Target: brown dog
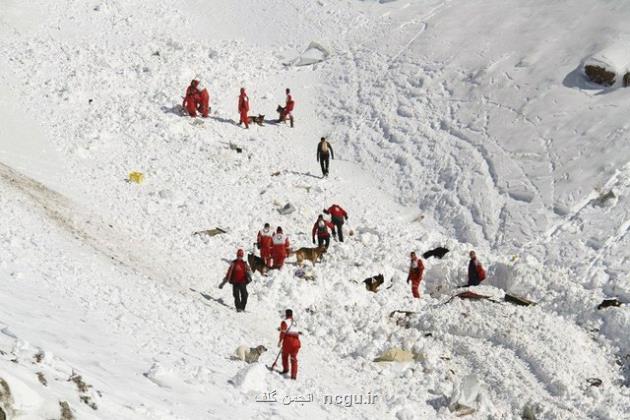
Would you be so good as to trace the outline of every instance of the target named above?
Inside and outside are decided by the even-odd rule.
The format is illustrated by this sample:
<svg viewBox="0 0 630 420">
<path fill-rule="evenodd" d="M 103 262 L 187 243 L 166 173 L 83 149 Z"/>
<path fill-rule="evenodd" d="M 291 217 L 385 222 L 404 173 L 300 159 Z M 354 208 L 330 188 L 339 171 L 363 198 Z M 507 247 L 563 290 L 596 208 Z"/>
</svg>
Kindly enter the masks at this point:
<svg viewBox="0 0 630 420">
<path fill-rule="evenodd" d="M 265 264 L 263 259 L 255 255 L 250 253 L 247 258 L 248 262 L 249 265 L 253 272 L 259 271 L 263 276 L 266 276 L 266 274 L 269 268 Z"/>
<path fill-rule="evenodd" d="M 258 126 L 263 126 L 265 115 L 258 114 L 260 115 L 256 116 L 248 116 L 248 124 L 254 123 L 260 125 Z"/>
<path fill-rule="evenodd" d="M 305 260 L 310 260 L 314 265 L 318 260 L 321 261 L 323 254 L 327 252 L 326 248 L 322 246 L 322 247 L 310 248 L 304 247 L 300 248 L 295 252 L 297 263 L 301 266 Z"/>
<path fill-rule="evenodd" d="M 368 278 L 363 281 L 365 285 L 367 290 L 375 293 L 378 292 L 378 288 L 384 283 L 384 277 L 382 274 L 378 274 L 378 275 Z"/>
</svg>

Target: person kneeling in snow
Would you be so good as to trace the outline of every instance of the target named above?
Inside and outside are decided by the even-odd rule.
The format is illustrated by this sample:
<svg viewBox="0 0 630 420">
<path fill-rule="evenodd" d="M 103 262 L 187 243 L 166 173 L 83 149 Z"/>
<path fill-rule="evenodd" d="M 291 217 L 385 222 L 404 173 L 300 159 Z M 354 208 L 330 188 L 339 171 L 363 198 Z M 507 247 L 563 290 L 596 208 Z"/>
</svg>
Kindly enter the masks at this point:
<svg viewBox="0 0 630 420">
<path fill-rule="evenodd" d="M 476 257 L 475 251 L 470 251 L 469 255 L 470 259 L 468 267 L 468 286 L 476 286 L 480 284 L 486 277 L 486 273 L 483 267 Z"/>
<path fill-rule="evenodd" d="M 419 286 L 422 280 L 424 270 L 424 266 L 421 259 L 417 257 L 415 252 L 411 252 L 410 257 L 411 263 L 410 261 L 409 275 L 408 273 L 407 283 L 411 282 L 412 286 L 411 285 L 412 294 L 414 298 L 420 298 Z"/>
<path fill-rule="evenodd" d="M 198 82 L 197 89 L 198 93 L 197 98 L 197 105 L 196 103 L 197 111 L 201 114 L 203 118 L 207 118 L 211 110 L 209 104 L 210 99 L 208 90 L 203 86 L 201 82 Z"/>
<path fill-rule="evenodd" d="M 291 379 L 295 380 L 297 376 L 298 364 L 297 355 L 301 346 L 299 335 L 302 334 L 297 330 L 297 325 L 293 317 L 293 313 L 291 309 L 286 309 L 285 314 L 285 320 L 282 321 L 279 329 L 280 333 L 278 347 L 282 346 L 282 362 L 283 370 L 280 374 L 285 374 L 289 373 L 289 358 L 290 360 L 290 371 Z"/>
<path fill-rule="evenodd" d="M 244 254 L 244 250 L 240 249 L 237 252 L 237 259 L 232 261 L 225 277 L 219 288 L 222 288 L 227 281 L 233 285 L 233 294 L 235 302 L 235 307 L 238 312 L 244 312 L 246 306 L 248 297 L 247 284 L 251 282 L 252 278 L 251 270 L 248 264 L 243 260 Z"/>
<path fill-rule="evenodd" d="M 199 101 L 199 91 L 197 88 L 199 84 L 199 80 L 193 79 L 190 84 L 186 91 L 182 106 L 188 113 L 192 117 L 196 117 L 197 113 L 197 105 Z"/>
</svg>

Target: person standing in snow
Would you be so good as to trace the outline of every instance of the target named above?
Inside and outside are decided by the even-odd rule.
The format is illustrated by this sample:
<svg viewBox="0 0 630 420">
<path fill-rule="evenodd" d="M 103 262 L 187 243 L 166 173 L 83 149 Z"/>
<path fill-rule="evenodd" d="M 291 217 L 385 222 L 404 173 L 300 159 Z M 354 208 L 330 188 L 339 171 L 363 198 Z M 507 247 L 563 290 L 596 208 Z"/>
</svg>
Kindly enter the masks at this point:
<svg viewBox="0 0 630 420">
<path fill-rule="evenodd" d="M 297 355 L 301 346 L 299 335 L 302 334 L 297 330 L 297 325 L 293 317 L 293 313 L 291 309 L 286 309 L 285 314 L 285 319 L 282 321 L 279 329 L 280 333 L 278 347 L 282 346 L 282 360 L 283 370 L 280 374 L 285 374 L 289 373 L 289 359 L 290 361 L 290 376 L 293 381 L 297 378 L 298 364 Z"/>
<path fill-rule="evenodd" d="M 481 263 L 477 260 L 475 251 L 470 251 L 469 255 L 470 259 L 468 267 L 468 286 L 476 286 L 480 284 L 486 277 L 486 273 Z"/>
<path fill-rule="evenodd" d="M 293 129 L 294 125 L 294 120 L 292 114 L 291 114 L 294 108 L 295 104 L 292 98 L 289 87 L 285 90 L 286 94 L 286 101 L 285 106 L 280 114 L 280 122 L 285 122 L 287 117 L 289 117 L 290 125 Z"/>
<path fill-rule="evenodd" d="M 197 88 L 199 84 L 199 80 L 193 79 L 190 84 L 186 91 L 182 106 L 188 113 L 192 117 L 196 117 L 197 105 L 199 101 L 199 91 Z"/>
<path fill-rule="evenodd" d="M 284 235 L 281 227 L 277 227 L 276 233 L 272 236 L 272 248 L 271 252 L 273 263 L 273 268 L 278 269 L 282 268 L 284 261 L 288 255 L 290 248 L 289 239 Z"/>
<path fill-rule="evenodd" d="M 327 209 L 322 210 L 327 214 L 330 214 L 332 223 L 335 225 L 338 236 L 340 242 L 344 242 L 343 233 L 343 228 L 344 221 L 347 221 L 348 217 L 347 212 L 337 204 L 333 204 L 332 206 Z"/>
<path fill-rule="evenodd" d="M 264 262 L 267 267 L 271 267 L 273 238 L 273 233 L 270 228 L 270 224 L 265 222 L 263 230 L 259 231 L 257 237 L 257 246 L 260 250 L 260 256 Z"/>
<path fill-rule="evenodd" d="M 328 141 L 324 137 L 323 136 L 318 144 L 317 153 L 317 160 L 320 164 L 323 173 L 323 177 L 327 177 L 329 172 L 329 158 L 334 159 L 334 153 L 332 147 Z"/>
<path fill-rule="evenodd" d="M 317 234 L 317 243 L 319 248 L 323 246 L 327 249 L 330 243 L 330 234 L 329 229 L 332 229 L 333 236 L 336 236 L 335 227 L 331 222 L 324 220 L 323 215 L 320 214 L 312 229 L 312 240 L 315 245 L 315 237 Z"/>
<path fill-rule="evenodd" d="M 410 266 L 408 275 L 407 279 L 407 283 L 411 282 L 411 288 L 412 294 L 414 298 L 420 298 L 419 286 L 422 280 L 424 269 L 423 263 L 421 259 L 417 257 L 415 252 L 411 252 L 410 257 Z"/>
<path fill-rule="evenodd" d="M 226 282 L 232 283 L 233 291 L 233 295 L 237 312 L 244 312 L 246 306 L 248 297 L 247 284 L 251 282 L 252 276 L 251 270 L 248 264 L 243 260 L 244 254 L 244 250 L 240 249 L 237 252 L 237 258 L 231 262 L 231 263 L 224 279 L 218 288 L 222 288 Z"/>
<path fill-rule="evenodd" d="M 238 105 L 238 109 L 240 116 L 240 120 L 238 125 L 243 124 L 245 125 L 245 128 L 249 128 L 248 121 L 248 113 L 250 108 L 249 105 L 249 99 L 245 91 L 245 87 L 240 89 L 240 93 Z"/>
</svg>

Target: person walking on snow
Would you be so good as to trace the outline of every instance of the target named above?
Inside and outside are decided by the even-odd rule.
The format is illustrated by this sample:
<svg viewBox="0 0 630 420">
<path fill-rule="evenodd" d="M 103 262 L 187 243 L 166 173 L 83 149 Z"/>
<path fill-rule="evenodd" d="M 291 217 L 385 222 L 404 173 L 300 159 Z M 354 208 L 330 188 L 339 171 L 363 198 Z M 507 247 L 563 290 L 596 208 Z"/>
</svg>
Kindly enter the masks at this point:
<svg viewBox="0 0 630 420">
<path fill-rule="evenodd" d="M 334 159 L 334 153 L 332 147 L 328 141 L 324 137 L 323 136 L 318 144 L 317 153 L 317 160 L 320 164 L 323 173 L 323 177 L 327 177 L 329 172 L 329 158 Z"/>
<path fill-rule="evenodd" d="M 245 87 L 240 89 L 240 93 L 238 105 L 238 109 L 240 116 L 240 121 L 237 125 L 244 124 L 246 129 L 249 128 L 248 119 L 248 113 L 250 108 L 249 105 L 249 99 L 245 91 Z"/>
<path fill-rule="evenodd" d="M 289 239 L 284 235 L 281 227 L 277 227 L 276 233 L 272 236 L 272 248 L 271 252 L 273 263 L 273 268 L 278 269 L 282 268 L 284 261 L 288 255 L 290 248 Z"/>
<path fill-rule="evenodd" d="M 269 223 L 265 223 L 263 229 L 258 232 L 257 239 L 257 246 L 260 250 L 260 256 L 263 260 L 268 268 L 272 266 L 271 262 L 273 239 L 273 232 L 271 231 Z"/>
<path fill-rule="evenodd" d="M 312 240 L 315 245 L 315 237 L 317 234 L 317 243 L 319 248 L 323 246 L 327 249 L 330 243 L 330 233 L 328 229 L 331 229 L 334 237 L 336 237 L 335 227 L 331 222 L 324 220 L 323 215 L 320 214 L 312 229 Z"/>
<path fill-rule="evenodd" d="M 244 312 L 246 306 L 248 297 L 247 284 L 251 282 L 252 276 L 251 269 L 247 263 L 243 260 L 244 252 L 242 249 L 238 249 L 236 259 L 232 261 L 224 279 L 218 288 L 222 288 L 225 284 L 227 282 L 231 283 L 233 288 L 233 295 L 237 312 Z"/>
<path fill-rule="evenodd" d="M 422 260 L 417 257 L 415 252 L 411 252 L 410 257 L 410 266 L 407 281 L 407 283 L 411 282 L 411 288 L 412 294 L 414 298 L 420 298 L 419 286 L 422 280 L 424 270 L 424 266 Z"/>
<path fill-rule="evenodd" d="M 282 321 L 279 329 L 280 333 L 278 347 L 282 346 L 282 362 L 283 370 L 280 374 L 285 374 L 289 373 L 289 359 L 290 361 L 290 376 L 293 381 L 297 378 L 298 364 L 297 355 L 301 346 L 300 338 L 299 337 L 301 333 L 298 331 L 296 322 L 293 318 L 293 313 L 291 309 L 286 309 L 285 314 L 285 319 Z"/>
<path fill-rule="evenodd" d="M 190 84 L 186 90 L 186 93 L 183 101 L 182 106 L 188 113 L 192 117 L 196 117 L 197 105 L 199 101 L 199 92 L 197 88 L 199 84 L 199 80 L 193 79 Z"/>
<path fill-rule="evenodd" d="M 330 214 L 332 223 L 335 225 L 338 236 L 340 242 L 344 242 L 343 233 L 343 228 L 344 221 L 347 221 L 348 217 L 347 212 L 337 204 L 333 204 L 332 206 L 327 209 L 322 210 L 327 214 Z"/>
<path fill-rule="evenodd" d="M 468 267 L 468 286 L 476 286 L 480 284 L 486 277 L 486 273 L 481 263 L 477 260 L 475 251 L 470 251 L 469 255 L 470 259 Z"/>
<path fill-rule="evenodd" d="M 289 88 L 286 88 L 286 101 L 285 106 L 280 114 L 280 122 L 285 122 L 287 117 L 289 117 L 290 125 L 292 129 L 294 126 L 294 120 L 292 114 L 291 114 L 294 108 L 295 104 L 292 98 Z"/>
</svg>

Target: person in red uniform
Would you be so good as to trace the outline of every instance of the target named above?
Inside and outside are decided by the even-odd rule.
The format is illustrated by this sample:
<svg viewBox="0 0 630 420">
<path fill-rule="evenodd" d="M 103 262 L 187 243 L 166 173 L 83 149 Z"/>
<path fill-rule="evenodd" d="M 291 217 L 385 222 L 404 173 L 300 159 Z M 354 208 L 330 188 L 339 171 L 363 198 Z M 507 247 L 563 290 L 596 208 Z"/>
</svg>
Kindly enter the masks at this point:
<svg viewBox="0 0 630 420">
<path fill-rule="evenodd" d="M 193 79 L 190 84 L 186 91 L 182 106 L 188 113 L 192 117 L 196 117 L 197 113 L 197 104 L 199 100 L 199 92 L 197 88 L 199 84 L 199 80 Z"/>
<path fill-rule="evenodd" d="M 258 232 L 257 239 L 257 246 L 260 250 L 260 256 L 268 267 L 272 267 L 272 258 L 273 232 L 271 231 L 269 223 L 265 223 L 263 229 Z"/>
<path fill-rule="evenodd" d="M 251 280 L 251 269 L 247 263 L 243 260 L 244 254 L 244 250 L 240 249 L 237 252 L 237 258 L 231 262 L 231 263 L 224 279 L 219 288 L 222 288 L 225 283 L 228 282 L 233 286 L 233 295 L 237 312 L 244 312 L 248 298 L 247 285 Z"/>
<path fill-rule="evenodd" d="M 320 214 L 312 229 L 312 240 L 315 244 L 315 237 L 317 234 L 317 241 L 318 247 L 323 247 L 328 248 L 330 241 L 330 234 L 329 229 L 331 229 L 334 237 L 336 236 L 335 227 L 330 221 L 324 220 L 323 215 Z"/>
<path fill-rule="evenodd" d="M 209 103 L 210 99 L 208 90 L 199 82 L 197 86 L 198 95 L 197 96 L 197 111 L 201 114 L 203 118 L 207 118 L 209 114 L 210 110 Z"/>
<path fill-rule="evenodd" d="M 342 227 L 344 223 L 348 218 L 347 212 L 337 204 L 333 204 L 332 206 L 327 209 L 324 209 L 324 213 L 331 215 L 331 221 L 335 226 L 338 236 L 340 242 L 344 242 L 343 235 L 343 231 Z"/>
<path fill-rule="evenodd" d="M 249 103 L 249 99 L 245 91 L 245 88 L 241 88 L 240 93 L 238 105 L 238 109 L 240 116 L 240 120 L 238 125 L 243 124 L 245 125 L 245 128 L 249 128 L 248 121 Z"/>
<path fill-rule="evenodd" d="M 290 376 L 294 381 L 297 377 L 298 365 L 297 355 L 301 346 L 299 335 L 301 334 L 298 330 L 297 325 L 293 317 L 293 313 L 291 309 L 286 309 L 285 314 L 285 320 L 282 321 L 280 327 L 280 333 L 278 347 L 282 346 L 282 360 L 283 370 L 280 374 L 285 374 L 289 373 L 289 360 L 290 362 Z"/>
<path fill-rule="evenodd" d="M 412 294 L 414 298 L 420 298 L 419 286 L 423 276 L 424 266 L 421 259 L 416 256 L 415 252 L 411 252 L 410 257 L 410 265 L 407 283 L 411 282 L 411 286 Z"/>
<path fill-rule="evenodd" d="M 278 269 L 282 268 L 284 261 L 288 255 L 290 248 L 289 239 L 284 235 L 281 227 L 277 227 L 276 233 L 272 236 L 272 248 L 271 252 L 273 261 L 273 268 Z"/>
<path fill-rule="evenodd" d="M 292 115 L 293 109 L 294 111 L 295 103 L 288 87 L 286 90 L 286 101 L 285 106 L 280 114 L 280 122 L 285 122 L 288 116 L 290 123 L 290 125 L 293 129 L 294 125 L 294 119 Z"/>
</svg>

